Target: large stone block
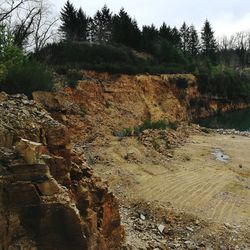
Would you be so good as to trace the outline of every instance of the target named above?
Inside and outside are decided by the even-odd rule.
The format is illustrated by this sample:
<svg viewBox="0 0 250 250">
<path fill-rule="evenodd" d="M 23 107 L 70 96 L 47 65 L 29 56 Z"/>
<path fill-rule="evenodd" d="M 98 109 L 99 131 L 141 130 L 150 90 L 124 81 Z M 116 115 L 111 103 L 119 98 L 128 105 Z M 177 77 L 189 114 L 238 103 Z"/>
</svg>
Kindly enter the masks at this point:
<svg viewBox="0 0 250 250">
<path fill-rule="evenodd" d="M 18 153 L 22 156 L 26 163 L 32 165 L 32 164 L 36 164 L 43 163 L 41 159 L 41 156 L 43 152 L 43 147 L 41 143 L 38 143 L 30 141 L 25 139 L 21 139 L 21 141 L 16 145 L 16 149 Z"/>
</svg>

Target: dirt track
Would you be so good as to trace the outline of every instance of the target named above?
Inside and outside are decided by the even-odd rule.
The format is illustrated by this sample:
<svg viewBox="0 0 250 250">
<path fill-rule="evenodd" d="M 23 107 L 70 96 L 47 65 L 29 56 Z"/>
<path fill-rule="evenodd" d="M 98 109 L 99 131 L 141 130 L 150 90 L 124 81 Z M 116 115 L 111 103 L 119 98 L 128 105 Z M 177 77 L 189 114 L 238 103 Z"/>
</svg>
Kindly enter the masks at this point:
<svg viewBox="0 0 250 250">
<path fill-rule="evenodd" d="M 125 194 L 126 198 L 133 200 L 143 200 L 147 202 L 152 202 L 156 201 L 163 205 L 171 204 L 174 209 L 183 211 L 187 213 L 193 214 L 205 220 L 221 223 L 230 223 L 242 226 L 250 226 L 250 156 L 249 152 L 250 144 L 250 139 L 246 137 L 213 134 L 209 135 L 194 135 L 190 137 L 185 145 L 174 150 L 172 159 L 161 158 L 154 155 L 148 151 L 133 138 L 128 138 L 121 142 L 117 140 L 112 142 L 108 148 L 102 150 L 101 154 L 102 158 L 107 160 L 108 164 L 97 164 L 95 168 L 97 173 L 108 180 L 113 190 L 117 193 Z M 225 154 L 229 155 L 230 159 L 228 163 L 217 161 L 212 154 L 215 149 L 221 149 Z M 133 160 L 129 161 L 123 158 L 128 152 L 133 155 Z"/>
</svg>

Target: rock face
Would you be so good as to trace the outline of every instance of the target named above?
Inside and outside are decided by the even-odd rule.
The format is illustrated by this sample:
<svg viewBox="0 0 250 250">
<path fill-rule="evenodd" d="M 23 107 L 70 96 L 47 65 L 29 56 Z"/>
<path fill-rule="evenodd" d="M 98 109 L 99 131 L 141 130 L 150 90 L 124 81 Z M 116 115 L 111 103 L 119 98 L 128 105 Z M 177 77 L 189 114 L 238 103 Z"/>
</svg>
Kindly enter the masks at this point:
<svg viewBox="0 0 250 250">
<path fill-rule="evenodd" d="M 187 104 L 190 95 L 195 96 L 197 92 L 197 88 L 194 76 L 190 75 L 181 76 L 187 79 L 188 85 L 186 89 L 177 88 L 172 82 L 169 75 L 149 76 L 151 75 L 135 75 L 137 76 L 100 74 L 92 72 L 83 72 L 84 76 L 86 80 L 80 81 L 77 87 L 73 89 L 69 88 L 54 93 L 44 92 L 39 92 L 33 93 L 34 99 L 49 111 L 55 119 L 60 121 L 68 127 L 73 141 L 77 142 L 78 138 L 84 138 L 88 141 L 92 141 L 93 137 L 101 137 L 124 128 L 133 127 L 148 119 L 155 120 L 184 121 L 188 119 Z"/>
<path fill-rule="evenodd" d="M 119 249 L 121 245 L 123 234 L 118 208 L 118 204 L 116 200 L 99 178 L 94 177 L 91 170 L 82 158 L 72 152 L 70 140 L 67 128 L 51 118 L 48 113 L 36 105 L 34 101 L 30 101 L 23 95 L 10 96 L 0 93 L 0 246 L 0 250 L 17 249 L 72 250 L 92 249 L 97 250 Z"/>
<path fill-rule="evenodd" d="M 175 121 L 180 122 L 209 116 L 221 112 L 245 108 L 250 105 L 243 102 L 232 103 L 228 101 L 210 97 L 202 96 L 198 89 L 197 82 L 194 76 L 189 74 L 185 75 L 137 75 L 133 76 L 125 75 L 112 75 L 105 73 L 99 73 L 82 71 L 84 80 L 79 81 L 76 88 L 66 88 L 56 93 L 46 92 L 39 92 L 33 93 L 34 99 L 49 111 L 55 119 L 60 121 L 68 127 L 73 141 L 81 144 L 83 139 L 88 142 L 101 135 L 104 138 L 107 134 L 127 128 L 133 128 L 148 119 L 156 121 L 161 120 Z M 179 86 L 175 79 L 181 79 L 186 81 L 186 86 Z"/>
</svg>

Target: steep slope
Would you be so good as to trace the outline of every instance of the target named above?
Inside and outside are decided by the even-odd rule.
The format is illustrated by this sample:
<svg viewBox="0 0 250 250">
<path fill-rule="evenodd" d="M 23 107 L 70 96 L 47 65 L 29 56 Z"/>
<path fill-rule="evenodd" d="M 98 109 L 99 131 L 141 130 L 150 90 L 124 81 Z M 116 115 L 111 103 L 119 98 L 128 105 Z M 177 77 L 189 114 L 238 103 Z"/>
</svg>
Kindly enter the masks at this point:
<svg viewBox="0 0 250 250">
<path fill-rule="evenodd" d="M 146 120 L 164 120 L 174 122 L 181 122 L 209 116 L 221 112 L 246 108 L 250 105 L 243 101 L 233 101 L 221 99 L 201 95 L 198 90 L 197 82 L 194 76 L 189 74 L 185 75 L 160 75 L 156 76 L 148 75 L 138 75 L 134 76 L 124 75 L 113 75 L 106 73 L 99 73 L 88 71 L 81 71 L 84 80 L 79 81 L 76 88 L 65 88 L 55 92 L 37 92 L 33 94 L 35 100 L 40 103 L 60 121 L 66 124 L 69 129 L 74 142 L 76 142 L 80 135 L 81 139 L 92 140 L 91 136 L 100 134 L 104 135 L 130 127 L 134 127 Z"/>
<path fill-rule="evenodd" d="M 120 218 L 117 201 L 112 194 L 108 192 L 107 186 L 103 184 L 99 178 L 95 177 L 83 158 L 72 152 L 68 129 L 63 125 L 52 119 L 46 111 L 38 107 L 34 101 L 30 101 L 22 95 L 9 96 L 1 92 L 0 97 L 0 248 L 4 250 L 11 249 L 42 249 L 46 250 L 59 249 L 71 250 L 94 249 L 119 249 L 123 235 L 123 230 L 120 224 Z"/>
<path fill-rule="evenodd" d="M 154 120 L 183 121 L 188 119 L 187 108 L 187 103 L 190 97 L 197 95 L 197 87 L 194 85 L 195 81 L 194 77 L 190 75 L 183 76 L 188 81 L 188 88 L 184 89 L 177 88 L 169 79 L 171 76 L 164 75 L 160 76 L 148 76 L 140 75 L 136 76 L 120 75 L 98 74 L 92 72 L 84 72 L 86 80 L 79 82 L 76 88 L 67 88 L 59 92 L 53 93 L 37 92 L 33 94 L 36 101 L 40 103 L 59 120 L 65 123 L 70 130 L 74 143 L 81 134 L 81 141 L 83 138 L 90 139 L 91 135 L 110 134 L 114 131 L 129 127 L 133 127 L 148 119 Z"/>
</svg>

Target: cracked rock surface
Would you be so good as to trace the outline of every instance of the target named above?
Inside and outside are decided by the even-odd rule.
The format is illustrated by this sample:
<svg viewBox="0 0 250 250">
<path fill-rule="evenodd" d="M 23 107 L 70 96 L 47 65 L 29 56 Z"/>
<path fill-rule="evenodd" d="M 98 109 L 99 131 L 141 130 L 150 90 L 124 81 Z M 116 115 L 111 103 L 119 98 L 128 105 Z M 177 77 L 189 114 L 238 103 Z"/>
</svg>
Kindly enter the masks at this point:
<svg viewBox="0 0 250 250">
<path fill-rule="evenodd" d="M 70 249 L 74 250 L 87 249 L 119 249 L 122 241 L 123 230 L 120 224 L 120 218 L 117 201 L 100 179 L 95 177 L 83 158 L 74 153 L 71 148 L 70 138 L 66 127 L 53 119 L 48 113 L 34 102 L 29 100 L 23 95 L 8 96 L 4 93 L 0 93 L 0 249 L 7 250 L 21 249 L 26 250 L 45 249 Z"/>
</svg>

